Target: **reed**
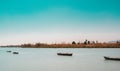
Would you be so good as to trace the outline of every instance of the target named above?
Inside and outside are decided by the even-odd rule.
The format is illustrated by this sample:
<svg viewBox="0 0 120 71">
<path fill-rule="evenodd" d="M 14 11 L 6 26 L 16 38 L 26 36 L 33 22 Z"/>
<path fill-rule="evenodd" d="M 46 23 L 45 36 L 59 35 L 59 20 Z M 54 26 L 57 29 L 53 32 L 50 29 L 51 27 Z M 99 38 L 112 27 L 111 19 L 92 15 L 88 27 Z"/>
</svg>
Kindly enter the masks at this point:
<svg viewBox="0 0 120 71">
<path fill-rule="evenodd" d="M 26 48 L 120 48 L 120 43 L 103 43 L 89 44 L 83 44 L 85 43 L 77 44 L 46 44 L 40 43 L 32 44 L 28 43 L 30 44 L 22 44 L 21 47 Z"/>
</svg>

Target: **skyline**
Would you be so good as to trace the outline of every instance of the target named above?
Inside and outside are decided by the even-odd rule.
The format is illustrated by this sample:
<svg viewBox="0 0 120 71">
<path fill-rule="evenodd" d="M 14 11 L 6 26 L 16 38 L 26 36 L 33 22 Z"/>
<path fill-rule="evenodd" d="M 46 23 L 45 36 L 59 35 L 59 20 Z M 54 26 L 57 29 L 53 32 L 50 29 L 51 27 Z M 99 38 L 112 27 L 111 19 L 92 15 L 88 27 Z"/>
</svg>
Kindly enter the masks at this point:
<svg viewBox="0 0 120 71">
<path fill-rule="evenodd" d="M 83 41 L 86 39 L 91 40 L 103 42 L 118 40 L 120 40 L 120 31 L 119 33 L 120 27 L 120 1 L 118 0 L 71 0 L 24 0 L 0 0 L 0 45 L 18 44 L 27 43 L 34 43 L 38 42 L 47 43 L 52 43 L 56 42 L 58 43 L 62 42 Z"/>
</svg>

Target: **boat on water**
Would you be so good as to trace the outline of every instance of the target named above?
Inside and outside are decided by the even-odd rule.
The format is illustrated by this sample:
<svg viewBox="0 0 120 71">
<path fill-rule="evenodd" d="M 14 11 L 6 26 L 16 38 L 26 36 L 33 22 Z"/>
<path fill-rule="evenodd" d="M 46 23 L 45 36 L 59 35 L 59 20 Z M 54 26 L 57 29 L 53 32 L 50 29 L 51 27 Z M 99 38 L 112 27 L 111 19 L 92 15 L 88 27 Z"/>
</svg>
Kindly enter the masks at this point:
<svg viewBox="0 0 120 71">
<path fill-rule="evenodd" d="M 70 53 L 57 53 L 57 55 L 66 56 L 72 56 L 74 54 Z"/>
<path fill-rule="evenodd" d="M 120 58 L 116 58 L 104 56 L 105 59 L 108 60 L 115 60 L 120 61 Z"/>
<path fill-rule="evenodd" d="M 13 51 L 7 51 L 5 52 L 9 52 L 9 53 Z"/>
<path fill-rule="evenodd" d="M 13 54 L 20 54 L 17 52 L 13 52 Z"/>
</svg>

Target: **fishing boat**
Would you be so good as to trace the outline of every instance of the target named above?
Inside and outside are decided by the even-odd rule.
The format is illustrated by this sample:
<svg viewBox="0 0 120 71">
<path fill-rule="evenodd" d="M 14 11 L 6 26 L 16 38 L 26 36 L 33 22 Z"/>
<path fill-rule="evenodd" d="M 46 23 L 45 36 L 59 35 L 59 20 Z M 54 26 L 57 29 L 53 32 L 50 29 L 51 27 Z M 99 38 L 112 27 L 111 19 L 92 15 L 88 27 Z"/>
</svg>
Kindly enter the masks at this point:
<svg viewBox="0 0 120 71">
<path fill-rule="evenodd" d="M 57 55 L 66 56 L 72 56 L 74 54 L 70 53 L 57 53 Z"/>
<path fill-rule="evenodd" d="M 9 53 L 13 51 L 7 51 L 5 52 L 9 52 Z"/>
<path fill-rule="evenodd" d="M 120 61 L 120 58 L 116 58 L 104 56 L 105 59 L 108 60 L 115 60 Z"/>
<path fill-rule="evenodd" d="M 13 54 L 20 54 L 17 52 L 13 52 Z"/>
</svg>

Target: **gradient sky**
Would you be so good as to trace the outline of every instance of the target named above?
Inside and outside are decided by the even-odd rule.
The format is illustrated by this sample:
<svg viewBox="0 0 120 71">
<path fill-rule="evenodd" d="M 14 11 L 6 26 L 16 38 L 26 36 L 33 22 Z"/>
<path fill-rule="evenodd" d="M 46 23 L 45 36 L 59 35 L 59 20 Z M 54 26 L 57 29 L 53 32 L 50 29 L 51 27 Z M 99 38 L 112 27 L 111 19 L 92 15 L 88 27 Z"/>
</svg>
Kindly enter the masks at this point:
<svg viewBox="0 0 120 71">
<path fill-rule="evenodd" d="M 72 42 L 73 40 L 78 41 L 84 41 L 85 39 L 92 40 L 97 40 L 101 42 L 106 41 L 116 40 L 120 40 L 120 0 L 0 0 L 0 45 L 18 44 L 25 43 L 33 43 L 37 42 L 50 43 L 68 42 Z"/>
</svg>

